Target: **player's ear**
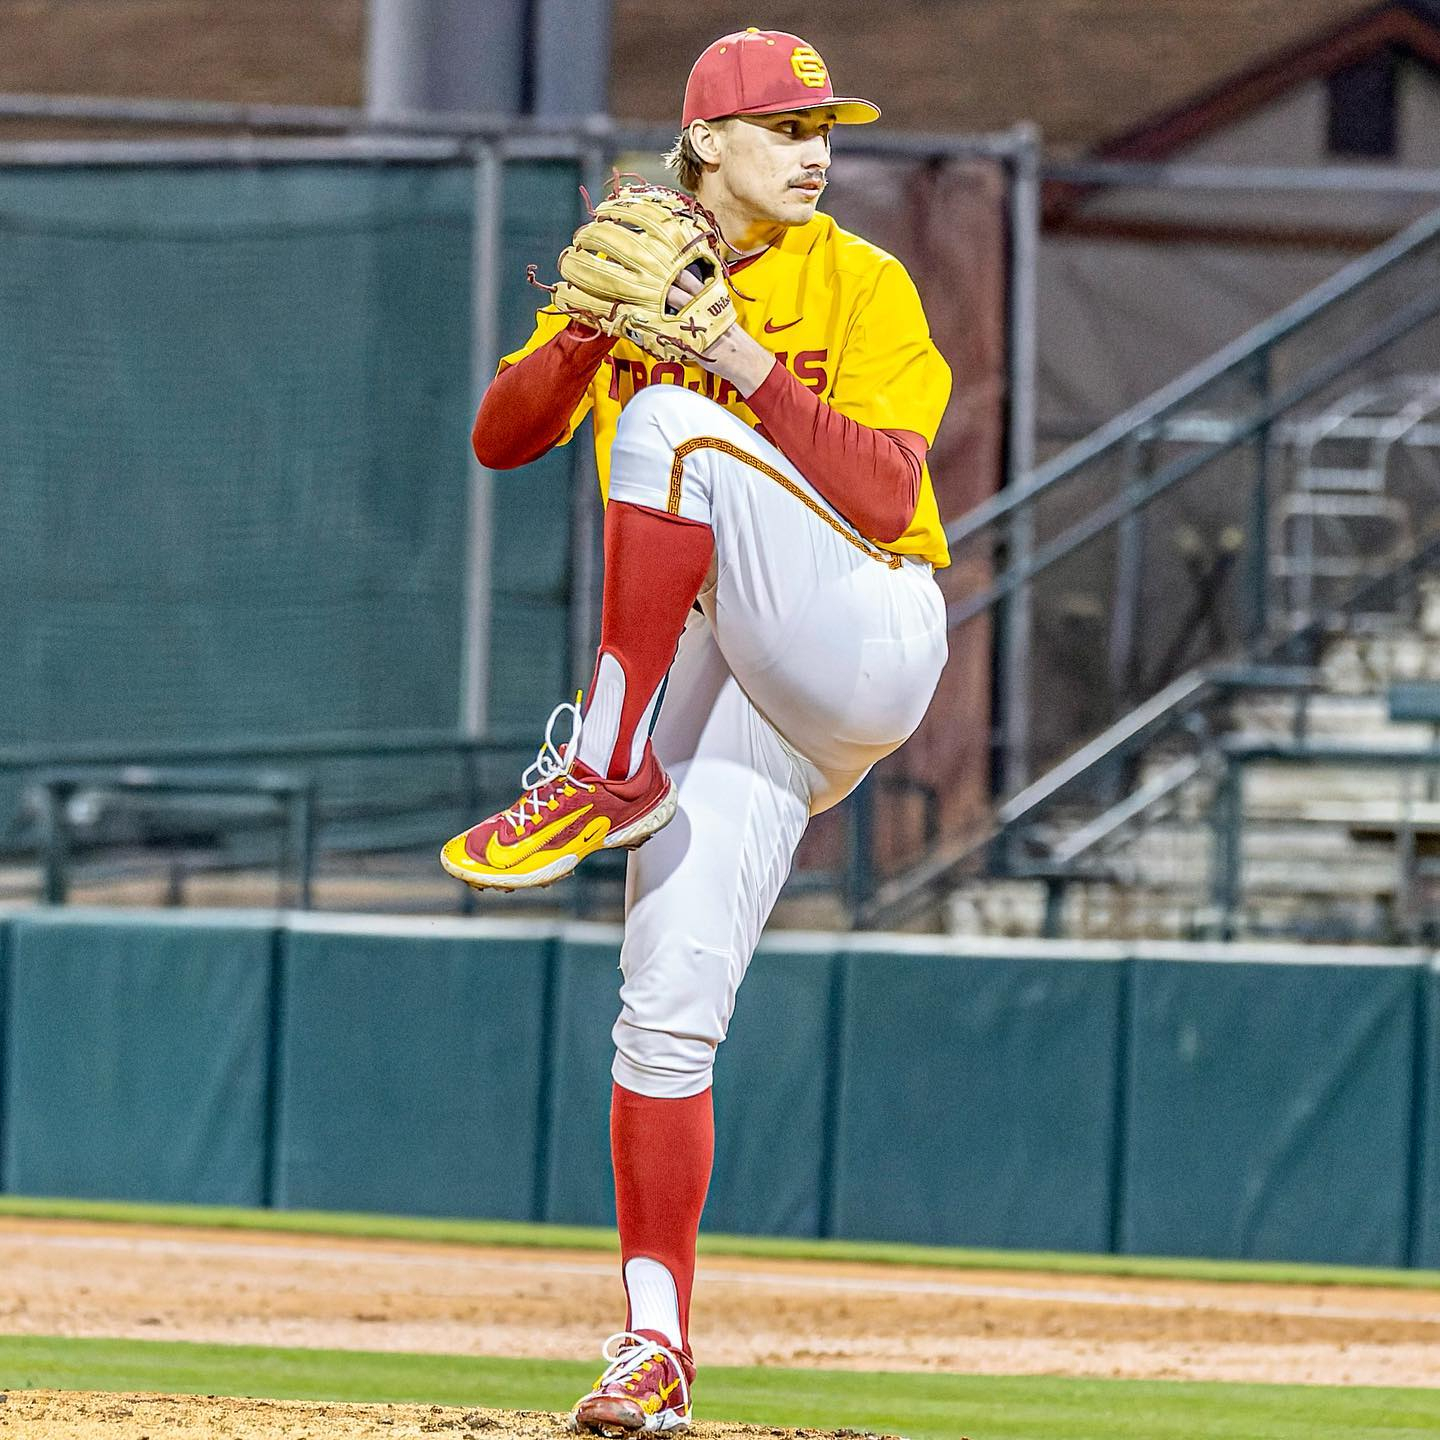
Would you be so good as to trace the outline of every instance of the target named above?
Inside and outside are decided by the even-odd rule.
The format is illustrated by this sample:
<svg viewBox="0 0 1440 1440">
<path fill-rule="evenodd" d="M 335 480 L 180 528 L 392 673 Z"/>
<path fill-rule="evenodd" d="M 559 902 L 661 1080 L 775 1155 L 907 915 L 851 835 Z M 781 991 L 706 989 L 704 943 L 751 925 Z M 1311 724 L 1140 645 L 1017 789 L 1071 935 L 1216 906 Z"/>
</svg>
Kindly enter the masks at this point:
<svg viewBox="0 0 1440 1440">
<path fill-rule="evenodd" d="M 723 147 L 723 128 L 727 122 L 723 120 L 712 121 L 694 120 L 687 129 L 691 146 L 698 159 L 705 165 L 719 164 Z"/>
</svg>

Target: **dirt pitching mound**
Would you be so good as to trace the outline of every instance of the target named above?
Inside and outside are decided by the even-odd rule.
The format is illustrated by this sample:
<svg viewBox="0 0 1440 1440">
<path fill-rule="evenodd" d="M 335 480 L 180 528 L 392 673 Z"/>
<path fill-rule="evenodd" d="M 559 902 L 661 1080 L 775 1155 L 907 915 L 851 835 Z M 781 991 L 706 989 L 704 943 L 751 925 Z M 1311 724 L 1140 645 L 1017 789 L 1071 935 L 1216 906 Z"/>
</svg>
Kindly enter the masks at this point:
<svg viewBox="0 0 1440 1440">
<path fill-rule="evenodd" d="M 533 1411 L 503 1411 L 412 1405 L 370 1405 L 179 1396 L 42 1391 L 10 1391 L 0 1406 L 0 1436 L 5 1440 L 187 1440 L 431 1440 L 556 1440 L 570 1435 L 564 1415 Z M 734 1437 L 780 1437 L 784 1440 L 898 1440 L 855 1430 L 797 1430 L 760 1426 L 700 1422 L 691 1433 L 695 1440 L 730 1440 Z"/>
</svg>

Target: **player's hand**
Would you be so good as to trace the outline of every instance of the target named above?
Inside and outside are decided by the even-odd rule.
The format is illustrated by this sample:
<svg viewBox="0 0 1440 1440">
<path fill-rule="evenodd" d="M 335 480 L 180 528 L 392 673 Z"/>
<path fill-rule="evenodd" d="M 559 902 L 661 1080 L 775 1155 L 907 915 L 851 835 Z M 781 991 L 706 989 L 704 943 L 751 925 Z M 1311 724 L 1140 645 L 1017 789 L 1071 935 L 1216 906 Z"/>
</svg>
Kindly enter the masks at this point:
<svg viewBox="0 0 1440 1440">
<path fill-rule="evenodd" d="M 677 276 L 676 283 L 671 286 L 668 293 L 668 308 L 677 313 L 702 289 L 700 281 L 689 271 L 683 271 Z"/>
<path fill-rule="evenodd" d="M 760 387 L 775 363 L 775 356 L 736 324 L 722 334 L 697 361 L 702 367 L 732 383 L 743 397 L 747 397 Z M 690 273 L 682 271 L 670 289 L 668 299 L 671 306 L 678 310 L 702 289 L 700 281 Z"/>
</svg>

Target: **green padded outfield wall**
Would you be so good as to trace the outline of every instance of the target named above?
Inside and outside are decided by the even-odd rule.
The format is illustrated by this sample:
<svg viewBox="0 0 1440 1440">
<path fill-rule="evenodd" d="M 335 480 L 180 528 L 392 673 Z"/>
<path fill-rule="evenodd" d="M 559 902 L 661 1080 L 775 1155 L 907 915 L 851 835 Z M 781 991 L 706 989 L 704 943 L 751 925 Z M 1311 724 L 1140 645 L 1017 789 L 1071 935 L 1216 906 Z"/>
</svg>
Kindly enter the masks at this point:
<svg viewBox="0 0 1440 1440">
<path fill-rule="evenodd" d="M 1417 1101 L 1415 1123 L 1417 1157 L 1416 1166 L 1412 1264 L 1440 1270 L 1440 956 L 1431 956 L 1425 977 L 1423 999 L 1419 1010 L 1421 1038 L 1416 1075 Z"/>
<path fill-rule="evenodd" d="M 1100 1251 L 1110 1248 L 1111 1175 L 1115 1162 L 1115 1095 L 1122 951 L 1105 946 L 1040 946 L 972 944 L 971 953 L 937 953 L 935 944 L 889 937 L 870 942 L 847 956 L 834 1165 L 834 1235 L 966 1245 Z"/>
<path fill-rule="evenodd" d="M 455 728 L 459 723 L 469 435 L 473 416 L 471 290 L 474 172 L 468 164 L 354 163 L 256 166 L 0 167 L 0 532 L 7 540 L 0 580 L 0 672 L 8 678 L 0 744 L 159 741 L 377 728 Z M 581 438 L 565 451 L 499 480 L 494 515 L 494 719 L 534 727 L 568 688 L 569 487 Z M 550 266 L 579 214 L 575 166 L 518 162 L 506 166 L 501 286 L 503 344 L 523 340 L 539 293 L 525 283 L 526 260 Z M 388 786 L 441 791 L 455 779 L 444 766 L 411 761 L 383 771 Z M 338 766 L 326 798 L 375 797 L 375 769 Z M 0 799 L 0 835 L 12 824 L 14 785 Z"/>
<path fill-rule="evenodd" d="M 706 1210 L 706 1224 L 717 1231 L 812 1236 L 823 1233 L 827 1116 L 833 1067 L 829 1064 L 836 960 L 826 940 L 813 949 L 777 942 L 757 953 L 741 991 L 728 1038 L 717 1056 L 715 1088 L 716 1164 Z M 554 1067 L 550 1095 L 550 1158 L 544 1219 L 573 1223 L 614 1223 L 608 1125 L 612 1026 L 618 1010 L 619 948 L 613 928 L 570 926 L 560 944 L 554 1015 Z"/>
<path fill-rule="evenodd" d="M 717 1168 L 704 1223 L 712 1231 L 841 1236 L 969 1245 L 1440 1265 L 1440 978 L 1421 952 L 1183 946 L 1119 947 L 875 937 L 774 935 L 757 954 L 716 1067 Z M 0 926 L 0 1181 L 13 1192 L 613 1223 L 608 1156 L 609 1034 L 617 1006 L 619 935 L 613 927 L 516 921 L 59 910 L 18 912 Z"/>
<path fill-rule="evenodd" d="M 546 1184 L 540 1217 L 553 1222 L 615 1224 L 608 1127 L 611 1055 L 610 1030 L 617 1012 L 619 941 L 613 927 L 570 927 L 556 943 L 555 984 L 551 1024 L 554 1038 L 553 1061 L 548 1100 L 549 1140 Z"/>
<path fill-rule="evenodd" d="M 8 1037 L 9 990 L 8 959 L 11 930 L 10 916 L 5 909 L 0 908 L 0 1193 L 7 1189 L 6 1165 L 6 1139 L 8 1128 L 6 1109 L 8 1088 L 6 1076 L 9 1050 Z"/>
<path fill-rule="evenodd" d="M 1411 952 L 1330 951 L 1335 963 L 1318 963 L 1313 949 L 1150 947 L 1133 963 L 1129 1015 L 1130 1072 L 1119 1250 L 1123 1251 L 1383 1265 L 1407 1264 L 1421 955 Z"/>
<path fill-rule="evenodd" d="M 707 1225 L 719 1232 L 808 1235 L 828 1233 L 826 1182 L 829 1170 L 826 1137 L 832 1122 L 838 960 L 828 947 L 831 937 L 816 937 L 811 948 L 800 937 L 777 937 L 758 952 L 740 990 L 727 1041 L 719 1048 L 715 1072 L 716 1173 L 706 1207 Z"/>
<path fill-rule="evenodd" d="M 544 1056 L 548 1046 L 546 985 L 551 942 L 544 927 L 512 927 L 501 939 L 480 922 L 313 919 L 297 920 L 286 934 L 282 953 L 280 1099 L 275 1144 L 275 1200 L 282 1207 L 530 1219 L 534 1212 Z"/>
<path fill-rule="evenodd" d="M 59 912 L 19 916 L 8 926 L 3 1118 L 5 1187 L 19 1193 L 255 1206 L 267 1203 L 272 964 L 277 929 L 265 918 L 104 914 L 83 917 Z"/>
</svg>

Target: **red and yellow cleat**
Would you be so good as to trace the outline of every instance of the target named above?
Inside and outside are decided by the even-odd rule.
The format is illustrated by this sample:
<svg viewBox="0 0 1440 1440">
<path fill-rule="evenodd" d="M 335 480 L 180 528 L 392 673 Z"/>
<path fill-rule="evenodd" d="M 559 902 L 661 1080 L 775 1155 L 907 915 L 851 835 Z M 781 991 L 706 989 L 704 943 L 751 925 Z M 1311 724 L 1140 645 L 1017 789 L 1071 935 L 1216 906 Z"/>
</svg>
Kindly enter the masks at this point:
<svg viewBox="0 0 1440 1440">
<path fill-rule="evenodd" d="M 579 1400 L 570 1415 L 570 1427 L 573 1431 L 616 1437 L 652 1433 L 678 1433 L 691 1428 L 690 1388 L 695 1370 L 688 1357 L 641 1335 L 625 1332 L 609 1337 L 602 1352 L 609 1365 L 588 1394 Z"/>
<path fill-rule="evenodd" d="M 552 713 L 541 750 L 522 778 L 523 792 L 516 803 L 450 840 L 441 851 L 441 864 L 452 875 L 477 889 L 513 890 L 547 886 L 572 871 L 580 861 L 598 849 L 636 848 L 672 820 L 677 805 L 676 789 L 647 742 L 642 763 L 630 780 L 613 781 L 599 775 L 575 759 L 582 725 L 578 705 L 562 704 Z M 575 725 L 570 741 L 561 748 L 552 743 L 553 726 L 561 713 L 571 713 Z"/>
</svg>

